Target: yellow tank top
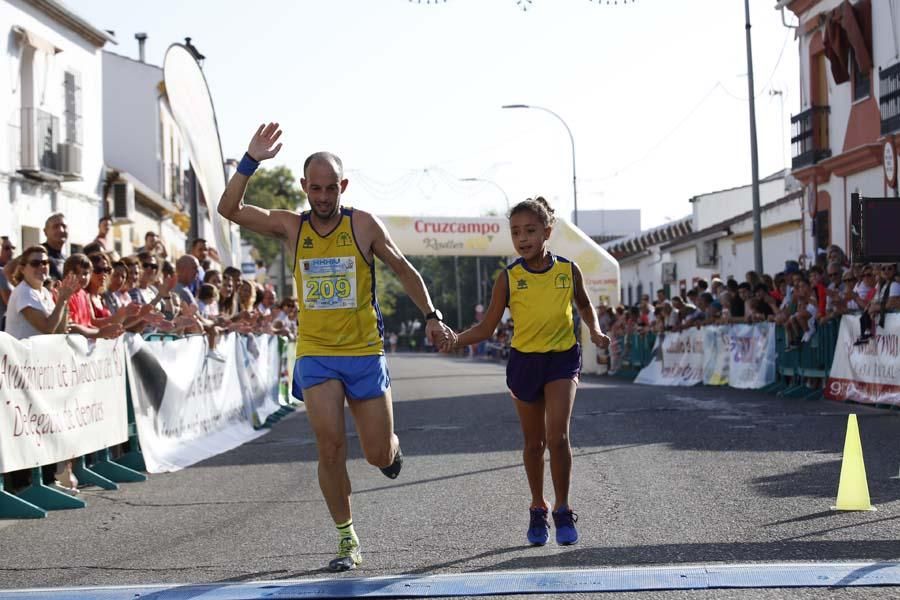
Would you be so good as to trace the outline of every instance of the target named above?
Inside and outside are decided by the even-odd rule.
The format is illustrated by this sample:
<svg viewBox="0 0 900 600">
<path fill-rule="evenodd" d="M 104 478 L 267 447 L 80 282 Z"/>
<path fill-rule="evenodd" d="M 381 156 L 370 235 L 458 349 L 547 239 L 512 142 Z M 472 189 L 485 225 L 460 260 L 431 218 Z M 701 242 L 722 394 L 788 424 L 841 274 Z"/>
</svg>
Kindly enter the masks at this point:
<svg viewBox="0 0 900 600">
<path fill-rule="evenodd" d="M 554 352 L 568 350 L 577 343 L 574 332 L 573 310 L 574 284 L 572 263 L 566 258 L 551 255 L 551 266 L 540 272 L 531 271 L 521 258 L 507 267 L 509 292 L 508 303 L 514 324 L 514 331 L 511 346 L 521 352 Z"/>
<path fill-rule="evenodd" d="M 295 258 L 294 275 L 299 298 L 297 356 L 358 356 L 383 354 L 383 321 L 375 295 L 375 278 L 374 263 L 370 264 L 359 249 L 352 227 L 353 208 L 341 207 L 341 220 L 333 230 L 320 236 L 311 225 L 309 211 L 302 213 Z"/>
</svg>

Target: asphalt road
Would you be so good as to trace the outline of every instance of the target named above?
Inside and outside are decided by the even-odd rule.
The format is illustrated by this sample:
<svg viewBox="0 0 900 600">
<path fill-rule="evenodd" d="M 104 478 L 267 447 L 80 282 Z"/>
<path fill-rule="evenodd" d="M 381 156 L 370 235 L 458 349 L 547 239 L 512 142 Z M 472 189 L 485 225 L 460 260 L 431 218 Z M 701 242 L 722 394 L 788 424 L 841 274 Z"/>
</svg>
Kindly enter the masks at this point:
<svg viewBox="0 0 900 600">
<path fill-rule="evenodd" d="M 529 495 L 520 456 L 521 434 L 500 364 L 426 355 L 391 355 L 396 427 L 406 459 L 401 477 L 393 482 L 364 462 L 354 435 L 350 446 L 354 520 L 363 545 L 364 562 L 352 577 L 637 566 L 849 561 L 898 561 L 900 552 L 900 464 L 900 411 L 821 401 L 795 400 L 724 388 L 659 388 L 638 386 L 616 379 L 588 378 L 580 385 L 571 429 L 575 456 L 572 499 L 582 540 L 577 546 L 532 548 L 525 544 Z M 152 475 L 147 482 L 124 485 L 118 492 L 84 488 L 85 510 L 51 512 L 47 519 L 0 521 L 0 590 L 37 587 L 225 582 L 333 577 L 321 570 L 336 550 L 336 536 L 316 482 L 316 448 L 302 409 L 276 425 L 268 435 L 179 473 Z M 849 413 L 858 415 L 870 495 L 878 512 L 837 512 L 833 510 Z M 900 598 L 900 587 L 852 589 L 677 591 L 606 596 L 628 598 Z"/>
</svg>

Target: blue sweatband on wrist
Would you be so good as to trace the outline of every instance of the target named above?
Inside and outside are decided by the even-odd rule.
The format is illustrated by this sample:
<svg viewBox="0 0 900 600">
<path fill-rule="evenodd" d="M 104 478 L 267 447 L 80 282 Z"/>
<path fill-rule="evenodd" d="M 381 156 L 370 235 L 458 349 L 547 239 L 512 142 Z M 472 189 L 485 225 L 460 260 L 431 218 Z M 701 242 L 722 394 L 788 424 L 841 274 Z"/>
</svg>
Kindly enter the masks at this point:
<svg viewBox="0 0 900 600">
<path fill-rule="evenodd" d="M 260 163 L 252 158 L 248 153 L 245 153 L 242 158 L 237 168 L 237 172 L 248 177 L 252 176 L 258 168 Z"/>
</svg>

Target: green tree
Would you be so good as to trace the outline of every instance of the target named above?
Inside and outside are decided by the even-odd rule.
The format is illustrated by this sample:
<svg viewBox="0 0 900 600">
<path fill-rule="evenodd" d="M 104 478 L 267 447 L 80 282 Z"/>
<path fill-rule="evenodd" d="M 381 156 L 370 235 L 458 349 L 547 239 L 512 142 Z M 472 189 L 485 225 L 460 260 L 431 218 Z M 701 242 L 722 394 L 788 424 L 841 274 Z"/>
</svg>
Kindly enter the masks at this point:
<svg viewBox="0 0 900 600">
<path fill-rule="evenodd" d="M 276 209 L 299 210 L 306 204 L 307 198 L 289 167 L 280 166 L 270 169 L 259 169 L 250 180 L 245 195 L 245 202 L 267 209 Z M 281 241 L 261 235 L 241 227 L 241 237 L 257 249 L 261 260 L 268 266 L 272 265 L 278 260 L 281 249 Z M 291 249 L 287 249 L 288 267 L 294 260 L 290 255 Z"/>
</svg>

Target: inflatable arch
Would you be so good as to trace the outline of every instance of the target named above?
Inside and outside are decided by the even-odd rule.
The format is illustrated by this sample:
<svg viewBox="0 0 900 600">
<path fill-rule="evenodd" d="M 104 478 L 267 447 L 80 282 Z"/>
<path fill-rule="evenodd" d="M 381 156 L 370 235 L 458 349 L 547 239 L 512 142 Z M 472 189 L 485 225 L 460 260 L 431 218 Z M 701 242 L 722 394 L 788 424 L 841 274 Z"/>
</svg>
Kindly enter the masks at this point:
<svg viewBox="0 0 900 600">
<path fill-rule="evenodd" d="M 438 217 L 380 216 L 394 241 L 403 253 L 409 255 L 448 256 L 516 256 L 509 232 L 508 220 L 504 217 Z M 582 271 L 588 295 L 596 306 L 601 302 L 610 306 L 618 301 L 620 275 L 618 262 L 607 252 L 579 229 L 565 220 L 557 219 L 550 240 L 550 246 L 553 252 L 576 262 Z M 591 374 L 602 371 L 597 362 L 596 348 L 591 342 L 586 328 L 582 327 L 580 337 L 583 350 L 583 370 Z"/>
</svg>

